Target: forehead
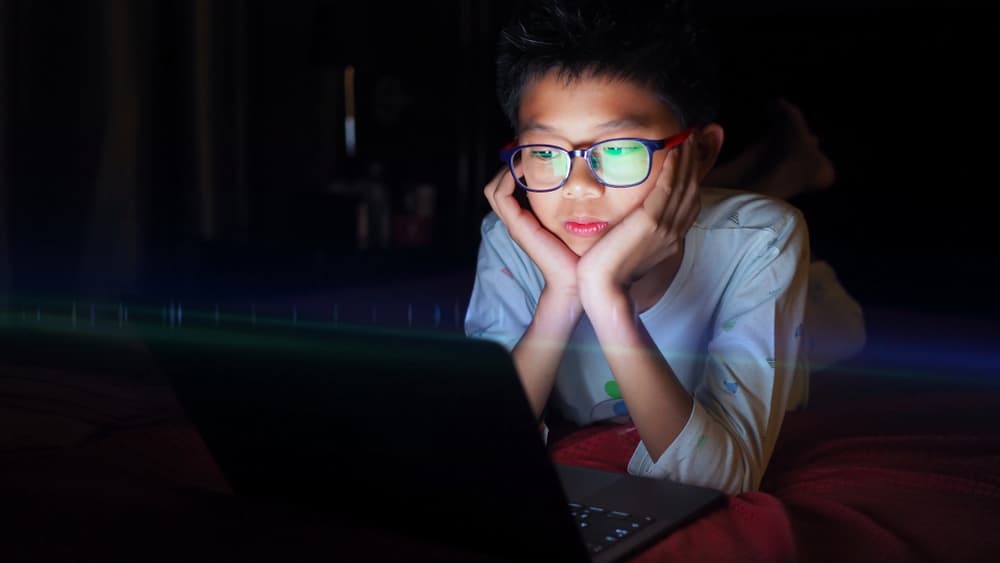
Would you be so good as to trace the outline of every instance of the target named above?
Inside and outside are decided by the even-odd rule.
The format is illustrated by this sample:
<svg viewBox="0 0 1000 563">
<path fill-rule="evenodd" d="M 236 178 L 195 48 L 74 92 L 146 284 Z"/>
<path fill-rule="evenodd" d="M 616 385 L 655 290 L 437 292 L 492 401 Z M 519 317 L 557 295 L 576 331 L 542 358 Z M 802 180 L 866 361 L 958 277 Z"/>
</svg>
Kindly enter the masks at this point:
<svg viewBox="0 0 1000 563">
<path fill-rule="evenodd" d="M 522 93 L 518 116 L 519 134 L 540 133 L 553 133 L 568 137 L 600 135 L 602 130 L 630 130 L 656 132 L 665 136 L 679 129 L 679 121 L 670 108 L 652 89 L 631 81 L 590 74 L 573 77 L 561 76 L 557 70 L 553 70 L 528 82 Z"/>
</svg>

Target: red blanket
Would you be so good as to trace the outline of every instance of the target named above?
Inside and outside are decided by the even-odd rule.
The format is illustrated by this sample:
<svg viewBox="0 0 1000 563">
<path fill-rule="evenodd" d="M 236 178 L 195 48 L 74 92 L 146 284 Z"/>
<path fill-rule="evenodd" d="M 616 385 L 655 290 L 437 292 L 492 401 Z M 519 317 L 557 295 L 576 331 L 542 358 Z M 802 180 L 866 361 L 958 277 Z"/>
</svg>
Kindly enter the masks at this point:
<svg viewBox="0 0 1000 563">
<path fill-rule="evenodd" d="M 724 507 L 685 527 L 637 557 L 637 561 L 970 561 L 1000 560 L 1000 393 L 995 386 L 967 388 L 859 375 L 827 374 L 815 378 L 812 406 L 806 411 L 789 414 L 761 491 L 728 497 Z M 6 530 L 12 533 L 4 548 L 29 560 L 166 558 L 166 545 L 118 535 L 110 548 L 106 531 L 139 517 L 175 524 L 182 519 L 207 537 L 228 537 L 237 543 L 248 539 L 247 528 L 235 529 L 192 513 L 185 491 L 227 491 L 226 485 L 193 427 L 180 415 L 166 388 L 39 371 L 30 374 L 1 370 L 0 377 L 0 486 Z M 553 440 L 553 456 L 559 462 L 623 471 L 638 435 L 621 426 L 594 426 Z M 302 547 L 328 533 L 286 529 L 275 540 Z M 230 559 L 242 554 L 227 550 Z"/>
<path fill-rule="evenodd" d="M 638 561 L 762 561 L 858 562 L 909 561 L 1000 561 L 1000 414 L 1000 393 L 994 388 L 963 390 L 904 380 L 873 380 L 871 376 L 824 375 L 816 380 L 814 405 L 808 410 L 789 414 L 760 491 L 728 497 L 725 507 L 697 521 L 640 555 Z M 573 432 L 552 446 L 556 461 L 623 472 L 639 437 L 623 426 L 597 426 Z M 865 399 L 852 398 L 851 394 L 866 395 Z"/>
</svg>

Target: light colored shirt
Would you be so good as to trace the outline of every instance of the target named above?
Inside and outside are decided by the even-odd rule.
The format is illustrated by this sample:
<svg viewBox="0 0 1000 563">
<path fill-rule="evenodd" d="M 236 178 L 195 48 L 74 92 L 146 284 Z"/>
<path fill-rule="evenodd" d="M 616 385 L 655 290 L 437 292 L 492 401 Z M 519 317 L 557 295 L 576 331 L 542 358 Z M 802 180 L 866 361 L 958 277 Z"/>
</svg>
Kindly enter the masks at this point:
<svg viewBox="0 0 1000 563">
<path fill-rule="evenodd" d="M 786 202 L 751 193 L 702 187 L 702 211 L 686 237 L 682 264 L 668 289 L 653 306 L 637 315 L 681 383 L 694 399 L 694 408 L 683 430 L 657 460 L 652 459 L 641 441 L 627 465 L 630 474 L 663 478 L 715 488 L 732 494 L 757 489 L 769 460 L 786 411 L 805 406 L 808 396 L 809 366 L 805 356 L 804 323 L 808 285 L 809 253 L 807 228 L 800 212 Z M 512 239 L 499 218 L 491 212 L 482 223 L 482 236 L 473 291 L 465 321 L 466 335 L 497 341 L 512 351 L 531 322 L 545 281 L 539 269 Z M 628 411 L 591 325 L 584 314 L 573 332 L 558 370 L 551 404 L 575 424 L 584 425 L 603 420 L 629 421 Z"/>
</svg>

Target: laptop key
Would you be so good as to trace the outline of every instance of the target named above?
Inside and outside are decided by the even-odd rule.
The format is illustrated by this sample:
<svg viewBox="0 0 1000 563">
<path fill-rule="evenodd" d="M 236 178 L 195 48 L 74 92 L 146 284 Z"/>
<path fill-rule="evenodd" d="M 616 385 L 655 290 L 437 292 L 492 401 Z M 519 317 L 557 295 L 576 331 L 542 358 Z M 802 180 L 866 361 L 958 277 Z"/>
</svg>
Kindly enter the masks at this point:
<svg viewBox="0 0 1000 563">
<path fill-rule="evenodd" d="M 637 530 L 656 520 L 650 516 L 646 516 L 641 518 L 635 519 L 631 519 L 622 525 L 623 528 L 631 529 L 633 531 Z"/>
<path fill-rule="evenodd" d="M 609 518 L 622 519 L 626 519 L 630 517 L 629 513 L 618 511 L 611 511 L 607 513 L 607 517 Z"/>
<path fill-rule="evenodd" d="M 585 536 L 588 541 L 595 542 L 605 542 L 607 537 L 618 538 L 619 534 L 615 531 L 618 529 L 624 529 L 623 527 L 605 519 L 590 519 L 588 522 L 589 526 L 585 531 Z"/>
</svg>

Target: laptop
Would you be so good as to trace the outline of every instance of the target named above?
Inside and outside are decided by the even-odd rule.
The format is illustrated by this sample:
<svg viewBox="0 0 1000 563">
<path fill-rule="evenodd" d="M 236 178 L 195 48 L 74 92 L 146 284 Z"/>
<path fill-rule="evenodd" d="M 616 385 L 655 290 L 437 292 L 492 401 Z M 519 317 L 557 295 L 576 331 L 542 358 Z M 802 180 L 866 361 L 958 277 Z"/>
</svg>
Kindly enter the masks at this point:
<svg viewBox="0 0 1000 563">
<path fill-rule="evenodd" d="M 716 506 L 725 496 L 716 490 L 553 463 L 519 382 L 509 353 L 498 344 L 447 332 L 354 328 L 140 329 L 134 327 L 127 337 L 7 329 L 2 349 L 51 361 L 62 358 L 81 370 L 87 362 L 114 372 L 149 368 L 140 353 L 152 354 L 152 366 L 170 381 L 179 400 L 237 496 L 303 508 L 345 525 L 382 529 L 501 561 L 618 561 L 636 553 Z"/>
<path fill-rule="evenodd" d="M 259 329 L 222 334 L 209 332 L 198 338 L 148 340 L 154 359 L 173 384 L 178 397 L 236 493 L 309 506 L 344 518 L 514 561 L 617 561 L 634 554 L 717 505 L 725 495 L 712 489 L 552 463 L 507 350 L 498 344 L 453 333 L 356 328 L 338 329 Z"/>
</svg>

